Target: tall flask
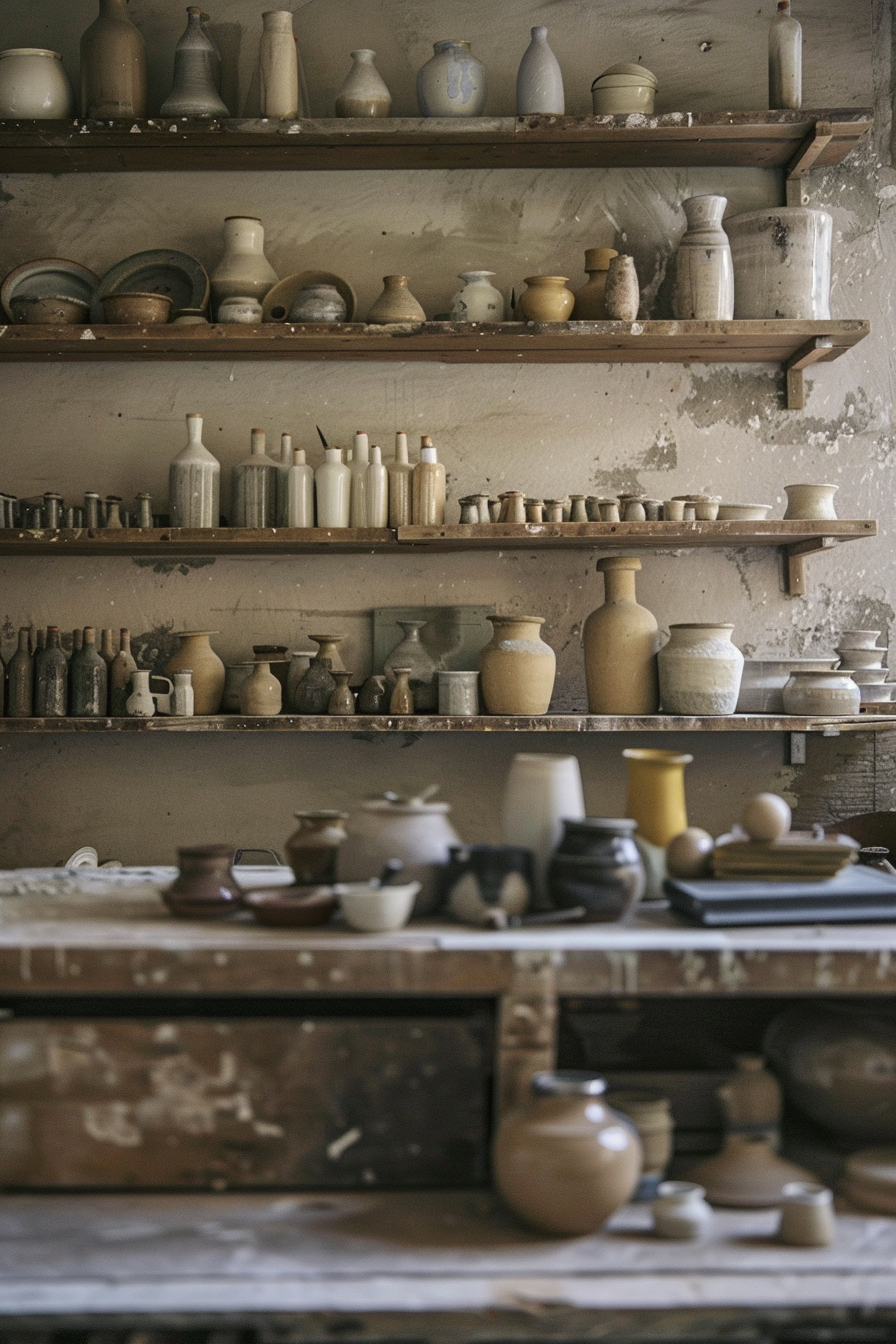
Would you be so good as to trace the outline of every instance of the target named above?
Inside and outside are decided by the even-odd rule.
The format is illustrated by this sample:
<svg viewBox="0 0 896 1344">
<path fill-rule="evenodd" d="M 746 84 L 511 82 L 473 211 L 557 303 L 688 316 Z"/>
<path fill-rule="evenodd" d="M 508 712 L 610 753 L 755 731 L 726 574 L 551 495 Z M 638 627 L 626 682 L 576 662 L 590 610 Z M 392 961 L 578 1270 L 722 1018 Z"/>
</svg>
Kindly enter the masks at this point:
<svg viewBox="0 0 896 1344">
<path fill-rule="evenodd" d="M 446 473 L 444 465 L 438 462 L 436 449 L 432 444 L 430 436 L 424 435 L 421 439 L 421 458 L 414 468 L 412 482 L 412 511 L 414 524 L 435 526 L 444 523 L 446 495 Z"/>
<path fill-rule="evenodd" d="M 408 525 L 412 522 L 412 505 L 411 492 L 414 467 L 409 463 L 407 434 L 403 432 L 396 432 L 395 458 L 386 465 L 389 487 L 389 500 L 388 527 L 395 528 Z"/>
<path fill-rule="evenodd" d="M 173 85 L 172 90 L 160 109 L 162 116 L 208 118 L 229 116 L 229 111 L 219 95 L 220 63 L 216 48 L 202 27 L 203 12 L 200 8 L 191 6 L 187 10 L 188 21 L 186 29 L 175 49 Z"/>
<path fill-rule="evenodd" d="M 105 717 L 107 710 L 107 671 L 106 664 L 96 648 L 96 630 L 85 626 L 83 634 L 83 645 L 77 657 L 72 659 L 71 672 L 71 712 L 74 717 Z"/>
<path fill-rule="evenodd" d="M 601 715 L 649 715 L 656 714 L 659 702 L 657 660 L 658 628 L 654 615 L 636 602 L 635 575 L 642 568 L 638 557 L 620 556 L 603 558 L 597 562 L 597 570 L 604 575 L 606 603 L 588 616 L 584 630 L 584 651 L 589 713 Z"/>
<path fill-rule="evenodd" d="M 289 475 L 293 462 L 293 443 L 291 434 L 281 433 L 280 454 L 278 465 L 279 471 L 277 484 L 278 488 L 277 501 L 277 524 L 283 526 L 287 525 L 289 480 Z"/>
<path fill-rule="evenodd" d="M 60 632 L 57 627 L 47 627 L 46 646 L 34 656 L 34 712 L 37 717 L 65 717 L 67 713 L 68 673 L 68 662 L 61 646 Z"/>
<path fill-rule="evenodd" d="M 17 648 L 8 665 L 8 687 L 7 712 L 10 717 L 31 717 L 33 713 L 34 697 L 34 668 L 30 640 L 30 628 L 22 627 L 19 631 Z"/>
<path fill-rule="evenodd" d="M 251 454 L 232 469 L 232 501 L 233 527 L 262 528 L 275 526 L 277 521 L 277 501 L 279 464 L 266 454 L 266 435 L 262 429 L 252 429 L 251 434 Z"/>
<path fill-rule="evenodd" d="M 768 58 L 769 70 L 769 109 L 800 109 L 802 105 L 802 25 L 792 16 L 790 0 L 778 0 L 777 12 L 770 25 Z"/>
<path fill-rule="evenodd" d="M 218 527 L 220 519 L 220 464 L 202 443 L 203 417 L 197 413 L 188 413 L 186 417 L 188 440 L 186 447 L 173 460 L 169 469 L 169 510 L 172 527 Z"/>
<path fill-rule="evenodd" d="M 299 110 L 299 84 L 298 59 L 293 27 L 293 15 L 287 9 L 263 13 L 263 30 L 259 52 L 260 96 L 262 117 L 281 119 L 297 117 Z"/>
<path fill-rule="evenodd" d="M 146 48 L 143 37 L 128 18 L 125 0 L 100 0 L 98 18 L 84 31 L 80 46 L 81 74 L 81 109 L 84 117 L 106 120 L 146 117 L 147 108 Z"/>
<path fill-rule="evenodd" d="M 388 523 L 388 473 L 382 462 L 381 448 L 374 444 L 370 450 L 370 463 L 367 470 L 367 526 L 377 528 L 385 528 Z"/>
<path fill-rule="evenodd" d="M 306 462 L 305 449 L 294 449 L 293 462 L 289 469 L 287 483 L 287 525 L 291 527 L 310 528 L 314 526 L 314 471 Z"/>
<path fill-rule="evenodd" d="M 351 479 L 350 526 L 362 528 L 368 526 L 368 468 L 370 464 L 369 438 L 365 432 L 357 431 L 354 437 L 354 450 L 349 468 Z"/>
<path fill-rule="evenodd" d="M 318 527 L 340 528 L 349 526 L 350 510 L 351 472 L 342 459 L 342 449 L 333 447 L 325 449 L 325 461 L 315 471 L 315 486 L 317 522 Z"/>
</svg>

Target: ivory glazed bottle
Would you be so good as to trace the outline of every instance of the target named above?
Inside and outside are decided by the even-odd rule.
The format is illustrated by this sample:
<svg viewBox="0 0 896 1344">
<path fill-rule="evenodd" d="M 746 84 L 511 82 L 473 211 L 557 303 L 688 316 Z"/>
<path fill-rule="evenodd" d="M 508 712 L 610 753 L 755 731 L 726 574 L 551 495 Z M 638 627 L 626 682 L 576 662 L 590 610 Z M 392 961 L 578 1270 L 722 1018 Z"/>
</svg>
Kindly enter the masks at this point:
<svg viewBox="0 0 896 1344">
<path fill-rule="evenodd" d="M 792 16 L 790 0 L 778 0 L 777 12 L 772 21 L 769 33 L 769 109 L 800 109 L 802 104 L 802 25 Z"/>
<path fill-rule="evenodd" d="M 315 525 L 314 496 L 314 472 L 311 466 L 307 464 L 305 450 L 300 448 L 293 451 L 293 462 L 289 469 L 287 479 L 287 509 L 286 524 L 291 527 L 310 528 Z"/>
<path fill-rule="evenodd" d="M 354 449 L 349 468 L 351 475 L 350 514 L 350 527 L 368 527 L 368 469 L 370 464 L 369 439 L 365 432 L 357 431 L 354 437 Z"/>
<path fill-rule="evenodd" d="M 265 430 L 256 428 L 251 431 L 251 446 L 250 455 L 232 468 L 232 502 L 233 526 L 248 528 L 263 528 L 275 526 L 277 521 L 278 480 L 280 472 L 279 464 L 267 455 Z"/>
<path fill-rule="evenodd" d="M 128 18 L 125 0 L 100 0 L 98 17 L 83 33 L 80 46 L 81 76 L 81 110 L 84 117 L 106 120 L 146 117 L 147 108 L 146 48 L 142 35 Z"/>
<path fill-rule="evenodd" d="M 315 484 L 317 527 L 344 528 L 349 526 L 350 510 L 351 474 L 349 467 L 343 462 L 342 449 L 329 447 L 325 449 L 325 462 L 315 470 Z"/>
<path fill-rule="evenodd" d="M 278 463 L 279 471 L 277 482 L 277 502 L 276 519 L 277 525 L 285 526 L 287 522 L 289 473 L 293 462 L 293 445 L 292 436 L 287 433 L 281 433 L 280 456 Z"/>
<path fill-rule="evenodd" d="M 188 413 L 186 417 L 188 440 L 186 447 L 174 458 L 169 467 L 169 510 L 172 527 L 218 527 L 220 519 L 220 464 L 202 443 L 203 417 L 197 413 Z"/>
<path fill-rule="evenodd" d="M 407 433 L 399 431 L 396 435 L 395 456 L 391 462 L 387 463 L 389 503 L 388 526 L 392 528 L 409 525 L 412 521 L 412 480 L 414 467 L 409 463 Z"/>
<path fill-rule="evenodd" d="M 68 662 L 61 647 L 60 633 L 57 627 L 47 627 L 45 647 L 34 656 L 34 714 L 38 717 L 65 717 L 67 712 Z"/>
<path fill-rule="evenodd" d="M 370 447 L 370 461 L 367 471 L 366 491 L 367 495 L 367 526 L 374 528 L 385 528 L 388 524 L 389 505 L 388 494 L 388 476 L 386 468 L 382 463 L 382 452 L 378 444 Z"/>
<path fill-rule="evenodd" d="M 262 117 L 278 119 L 295 118 L 299 111 L 299 86 L 297 49 L 293 29 L 293 14 L 287 10 L 273 10 L 263 14 L 263 31 L 259 52 L 260 95 Z"/>
<path fill-rule="evenodd" d="M 446 495 L 446 473 L 444 465 L 438 462 L 436 450 L 429 435 L 421 437 L 421 460 L 414 466 L 412 482 L 412 515 L 414 524 L 436 526 L 444 522 Z"/>
</svg>

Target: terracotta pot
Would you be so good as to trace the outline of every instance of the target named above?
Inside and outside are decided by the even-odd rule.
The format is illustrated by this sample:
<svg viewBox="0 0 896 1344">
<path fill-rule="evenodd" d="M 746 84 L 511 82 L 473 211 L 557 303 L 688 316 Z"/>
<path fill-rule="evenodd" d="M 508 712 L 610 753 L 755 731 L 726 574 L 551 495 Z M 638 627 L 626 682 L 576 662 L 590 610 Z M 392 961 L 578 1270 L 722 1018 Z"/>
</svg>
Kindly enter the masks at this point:
<svg viewBox="0 0 896 1344">
<path fill-rule="evenodd" d="M 448 863 L 451 847 L 462 843 L 449 820 L 450 806 L 446 803 L 394 803 L 375 798 L 364 803 L 352 814 L 347 828 L 349 837 L 342 855 L 341 874 L 347 881 L 365 881 L 379 875 L 388 859 L 397 858 L 403 862 L 402 880 L 422 882 L 413 910 L 416 915 L 432 913 L 440 903 L 439 886 L 444 866 Z"/>
<path fill-rule="evenodd" d="M 286 842 L 286 853 L 298 886 L 305 886 L 335 883 L 337 875 L 337 864 L 340 850 L 346 839 L 344 824 L 348 814 L 331 810 L 317 811 L 301 811 L 294 814 L 300 825 Z"/>
<path fill-rule="evenodd" d="M 212 919 L 231 914 L 242 906 L 242 892 L 234 878 L 231 867 L 234 850 L 230 845 L 209 845 L 178 849 L 179 873 L 172 886 L 162 893 L 162 898 L 173 915 L 190 918 Z"/>
<path fill-rule="evenodd" d="M 381 325 L 396 323 L 421 322 L 426 320 L 425 311 L 408 289 L 409 281 L 407 276 L 399 275 L 383 276 L 384 289 L 368 312 L 367 319 L 368 324 Z"/>
<path fill-rule="evenodd" d="M 572 315 L 575 303 L 575 297 L 567 287 L 568 277 L 558 276 L 535 276 L 526 278 L 525 283 L 527 287 L 519 298 L 517 306 L 519 312 L 527 321 L 538 322 L 558 322 L 567 321 Z"/>
<path fill-rule="evenodd" d="M 629 782 L 626 813 L 638 822 L 638 834 L 651 844 L 664 848 L 672 838 L 688 828 L 684 788 L 684 768 L 693 761 L 693 756 L 659 749 L 639 748 L 627 748 L 622 753 L 629 764 Z"/>
<path fill-rule="evenodd" d="M 532 1080 L 533 1101 L 509 1114 L 500 1125 L 494 1145 L 494 1174 L 497 1187 L 509 1206 L 529 1227 L 557 1236 L 583 1236 L 595 1231 L 630 1198 L 636 1187 L 641 1168 L 641 1146 L 634 1129 L 600 1100 L 606 1085 L 586 1072 L 537 1073 Z"/>
<path fill-rule="evenodd" d="M 214 631 L 179 632 L 177 638 L 181 641 L 179 649 L 169 660 L 164 669 L 166 673 L 172 674 L 176 671 L 191 670 L 193 674 L 194 711 L 197 716 L 217 714 L 220 710 L 226 674 L 224 664 L 210 645 L 210 637 L 220 632 Z"/>
<path fill-rule="evenodd" d="M 584 626 L 584 651 L 589 713 L 611 714 L 651 715 L 657 712 L 659 700 L 657 665 L 658 626 L 654 616 L 636 602 L 635 575 L 642 567 L 637 557 L 607 557 L 598 561 L 597 570 L 604 575 L 605 604 L 590 614 Z"/>
<path fill-rule="evenodd" d="M 486 712 L 495 715 L 540 715 L 548 712 L 556 674 L 556 658 L 554 652 L 540 637 L 540 628 L 544 623 L 544 617 L 488 616 L 494 630 L 493 638 L 480 654 L 481 689 Z"/>
<path fill-rule="evenodd" d="M 556 908 L 569 909 L 581 906 L 587 911 L 587 919 L 595 923 L 621 919 L 631 911 L 644 894 L 645 874 L 640 855 L 632 837 L 636 824 L 633 820 L 586 818 L 577 821 L 563 820 L 564 835 L 549 864 L 547 878 L 549 895 Z"/>
<path fill-rule="evenodd" d="M 810 1172 L 778 1156 L 767 1135 L 732 1134 L 728 1136 L 721 1152 L 693 1168 L 688 1174 L 690 1179 L 705 1187 L 709 1203 L 726 1207 L 755 1208 L 773 1207 L 781 1203 L 785 1186 L 794 1181 L 813 1181 Z"/>
<path fill-rule="evenodd" d="M 733 714 L 736 708 L 744 661 L 742 652 L 730 641 L 734 626 L 724 624 L 684 623 L 670 626 L 670 639 L 658 655 L 660 700 L 664 713 L 688 716 L 721 716 Z"/>
</svg>

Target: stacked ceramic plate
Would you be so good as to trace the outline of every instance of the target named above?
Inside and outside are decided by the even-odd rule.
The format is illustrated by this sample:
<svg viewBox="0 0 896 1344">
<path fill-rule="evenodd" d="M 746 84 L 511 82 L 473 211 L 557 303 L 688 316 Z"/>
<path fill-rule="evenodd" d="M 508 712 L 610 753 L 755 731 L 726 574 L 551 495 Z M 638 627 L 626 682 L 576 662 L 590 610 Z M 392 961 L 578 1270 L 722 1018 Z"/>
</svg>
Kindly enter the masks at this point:
<svg viewBox="0 0 896 1344">
<path fill-rule="evenodd" d="M 734 840 L 717 846 L 713 854 L 713 870 L 716 878 L 730 880 L 787 881 L 826 881 L 855 861 L 858 845 L 846 835 L 816 841 L 811 832 L 791 832 L 775 841 L 767 842 Z"/>
<path fill-rule="evenodd" d="M 886 650 L 876 644 L 881 632 L 874 630 L 850 630 L 842 632 L 837 651 L 841 660 L 840 671 L 845 671 L 860 688 L 862 708 L 891 703 L 896 685 L 887 680 L 888 670 L 883 662 Z"/>
<path fill-rule="evenodd" d="M 896 1148 L 866 1148 L 853 1154 L 846 1162 L 844 1178 L 841 1184 L 841 1192 L 851 1203 L 864 1210 L 892 1216 L 896 1214 Z"/>
</svg>

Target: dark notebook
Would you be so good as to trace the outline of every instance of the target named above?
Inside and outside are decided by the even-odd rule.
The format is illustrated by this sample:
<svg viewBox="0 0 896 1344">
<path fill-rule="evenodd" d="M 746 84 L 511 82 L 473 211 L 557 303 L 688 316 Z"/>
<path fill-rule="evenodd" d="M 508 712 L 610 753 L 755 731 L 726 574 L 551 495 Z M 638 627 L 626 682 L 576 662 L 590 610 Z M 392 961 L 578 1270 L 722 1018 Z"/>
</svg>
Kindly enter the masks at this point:
<svg viewBox="0 0 896 1344">
<path fill-rule="evenodd" d="M 779 882 L 666 879 L 665 888 L 673 911 L 687 920 L 711 927 L 766 924 L 896 922 L 896 877 L 872 868 L 853 865 L 826 881 Z"/>
</svg>

